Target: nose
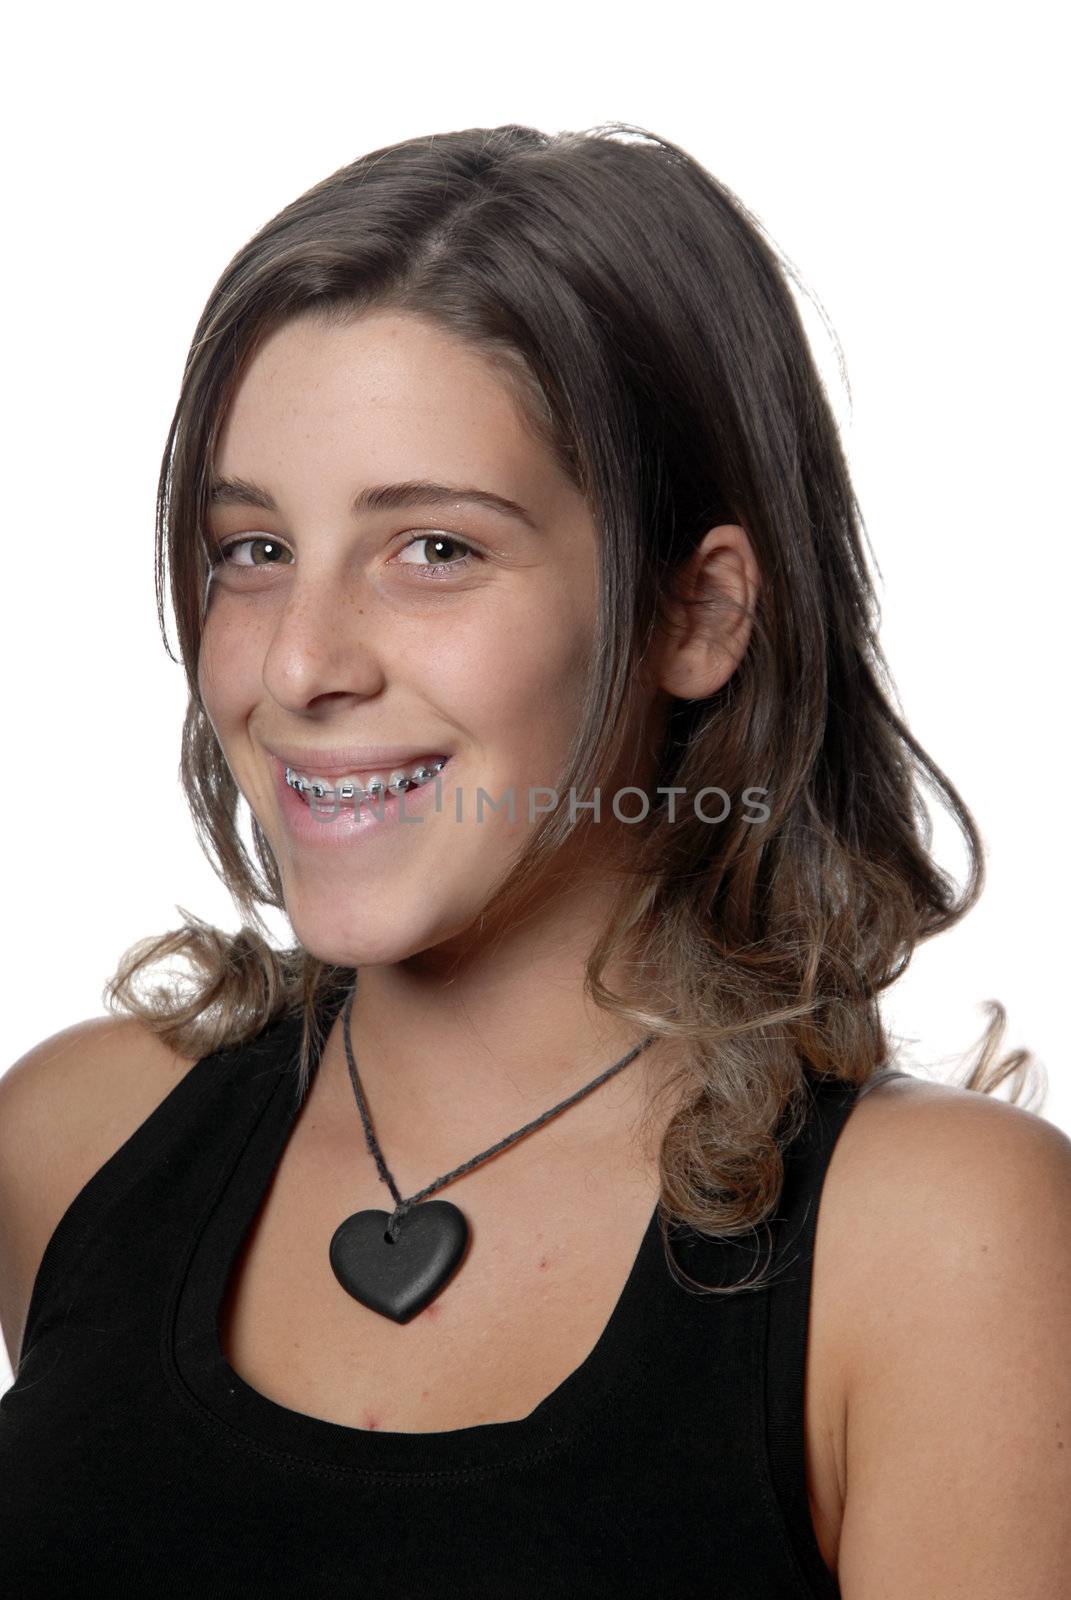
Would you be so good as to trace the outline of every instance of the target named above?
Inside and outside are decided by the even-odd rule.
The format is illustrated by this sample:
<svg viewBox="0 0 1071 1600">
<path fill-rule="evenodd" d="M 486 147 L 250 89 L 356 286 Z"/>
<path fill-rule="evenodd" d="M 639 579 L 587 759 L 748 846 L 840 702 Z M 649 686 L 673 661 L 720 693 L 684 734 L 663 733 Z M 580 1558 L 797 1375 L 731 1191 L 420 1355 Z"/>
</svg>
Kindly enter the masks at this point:
<svg viewBox="0 0 1071 1600">
<path fill-rule="evenodd" d="M 378 692 L 384 684 L 383 656 L 375 644 L 376 607 L 367 590 L 342 582 L 336 570 L 323 569 L 319 574 L 305 573 L 303 581 L 295 583 L 277 615 L 265 653 L 262 675 L 265 687 L 280 704 L 297 712 L 324 694 L 349 694 L 363 698 Z"/>
</svg>

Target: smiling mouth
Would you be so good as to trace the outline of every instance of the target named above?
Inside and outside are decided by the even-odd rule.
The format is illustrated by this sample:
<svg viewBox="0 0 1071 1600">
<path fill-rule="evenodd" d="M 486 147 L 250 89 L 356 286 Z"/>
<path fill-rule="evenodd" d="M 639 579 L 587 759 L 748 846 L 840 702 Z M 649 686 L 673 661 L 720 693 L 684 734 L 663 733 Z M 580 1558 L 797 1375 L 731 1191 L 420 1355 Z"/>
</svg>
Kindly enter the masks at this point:
<svg viewBox="0 0 1071 1600">
<path fill-rule="evenodd" d="M 385 796 L 396 795 L 420 787 L 434 780 L 450 760 L 449 756 L 425 757 L 405 768 L 394 768 L 388 772 L 356 773 L 330 780 L 315 774 L 304 774 L 289 766 L 285 766 L 285 780 L 288 786 L 309 803 L 313 800 L 352 800 L 359 804 L 365 799 L 378 800 Z"/>
</svg>

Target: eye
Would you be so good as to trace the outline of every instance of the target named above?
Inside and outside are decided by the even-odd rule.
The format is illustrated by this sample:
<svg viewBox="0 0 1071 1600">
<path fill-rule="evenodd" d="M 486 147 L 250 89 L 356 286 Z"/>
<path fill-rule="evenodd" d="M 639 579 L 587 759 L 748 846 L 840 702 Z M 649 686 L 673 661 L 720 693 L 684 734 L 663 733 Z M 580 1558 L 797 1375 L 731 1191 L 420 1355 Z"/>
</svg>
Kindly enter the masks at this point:
<svg viewBox="0 0 1071 1600">
<path fill-rule="evenodd" d="M 405 545 L 397 559 L 401 565 L 414 568 L 421 576 L 420 581 L 438 580 L 450 572 L 469 567 L 474 562 L 484 559 L 472 546 L 454 536 L 444 532 L 438 531 L 431 533 L 417 535 Z M 402 559 L 405 553 L 421 545 L 430 547 L 437 559 L 453 550 L 461 550 L 466 553 L 454 560 L 435 560 L 427 564 Z"/>
<path fill-rule="evenodd" d="M 279 540 L 271 536 L 247 536 L 231 540 L 218 546 L 211 558 L 212 567 L 220 565 L 245 566 L 272 565 L 280 564 L 280 555 L 289 553 Z M 242 546 L 263 545 L 270 554 L 266 561 L 258 562 L 253 560 L 240 562 L 232 558 L 232 553 Z"/>
</svg>

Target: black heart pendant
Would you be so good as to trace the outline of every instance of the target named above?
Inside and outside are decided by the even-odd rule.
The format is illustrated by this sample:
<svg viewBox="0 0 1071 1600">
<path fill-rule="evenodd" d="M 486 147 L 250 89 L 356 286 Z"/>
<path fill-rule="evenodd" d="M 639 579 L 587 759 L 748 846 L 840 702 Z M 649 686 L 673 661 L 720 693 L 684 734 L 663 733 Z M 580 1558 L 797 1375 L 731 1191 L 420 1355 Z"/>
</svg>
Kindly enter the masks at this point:
<svg viewBox="0 0 1071 1600">
<path fill-rule="evenodd" d="M 336 1277 L 343 1288 L 360 1303 L 398 1323 L 406 1323 L 419 1313 L 443 1288 L 459 1262 L 468 1240 L 468 1225 L 462 1212 L 449 1201 L 420 1202 L 399 1218 L 394 1241 L 386 1235 L 390 1214 L 381 1210 L 366 1210 L 353 1214 L 338 1226 L 330 1243 L 330 1261 Z"/>
</svg>

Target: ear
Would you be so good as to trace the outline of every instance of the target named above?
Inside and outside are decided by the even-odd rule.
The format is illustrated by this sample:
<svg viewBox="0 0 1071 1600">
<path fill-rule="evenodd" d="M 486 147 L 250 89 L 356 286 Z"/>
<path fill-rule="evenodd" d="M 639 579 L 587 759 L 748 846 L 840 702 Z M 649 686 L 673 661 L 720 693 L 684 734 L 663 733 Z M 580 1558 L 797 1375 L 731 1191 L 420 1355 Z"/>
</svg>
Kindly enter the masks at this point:
<svg viewBox="0 0 1071 1600">
<path fill-rule="evenodd" d="M 742 525 L 726 524 L 711 528 L 675 575 L 674 596 L 665 602 L 666 620 L 651 648 L 649 666 L 658 687 L 671 696 L 688 701 L 712 696 L 732 675 L 747 649 L 760 582 L 759 569 L 750 540 Z"/>
</svg>

